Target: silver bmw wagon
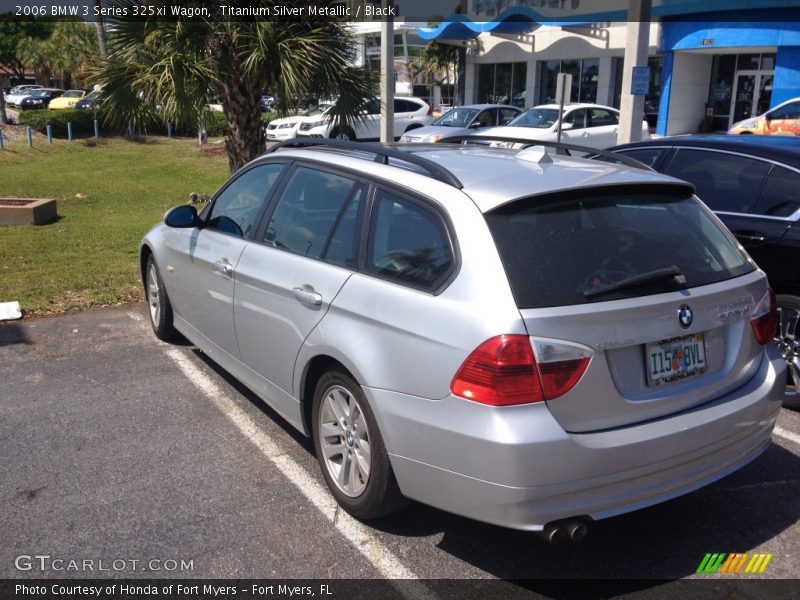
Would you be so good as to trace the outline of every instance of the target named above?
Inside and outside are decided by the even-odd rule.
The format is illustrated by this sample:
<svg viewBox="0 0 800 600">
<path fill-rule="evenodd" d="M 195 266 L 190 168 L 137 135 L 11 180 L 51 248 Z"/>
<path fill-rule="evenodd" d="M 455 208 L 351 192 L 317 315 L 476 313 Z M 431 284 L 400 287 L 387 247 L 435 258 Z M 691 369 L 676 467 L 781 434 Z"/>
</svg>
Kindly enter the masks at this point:
<svg viewBox="0 0 800 600">
<path fill-rule="evenodd" d="M 686 182 L 620 165 L 550 154 L 540 147 L 515 150 L 453 145 L 380 146 L 327 139 L 279 145 L 232 176 L 199 214 L 191 204 L 174 208 L 142 239 L 141 268 L 154 334 L 167 341 L 179 332 L 256 393 L 293 426 L 312 437 L 324 480 L 341 506 L 357 518 L 370 519 L 395 511 L 411 499 L 489 523 L 576 539 L 585 533 L 586 523 L 665 501 L 713 482 L 752 461 L 767 448 L 783 396 L 786 368 L 773 343 L 777 307 L 765 276 Z"/>
</svg>

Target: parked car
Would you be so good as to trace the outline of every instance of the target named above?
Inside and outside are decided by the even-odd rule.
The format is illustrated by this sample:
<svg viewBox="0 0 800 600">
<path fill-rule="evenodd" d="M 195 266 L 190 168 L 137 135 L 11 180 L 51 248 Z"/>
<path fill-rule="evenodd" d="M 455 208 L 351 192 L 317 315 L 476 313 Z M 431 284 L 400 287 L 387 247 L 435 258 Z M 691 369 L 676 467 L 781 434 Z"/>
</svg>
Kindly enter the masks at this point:
<svg viewBox="0 0 800 600">
<path fill-rule="evenodd" d="M 99 107 L 101 100 L 101 93 L 99 90 L 95 90 L 76 102 L 74 108 L 80 110 L 94 110 Z"/>
<path fill-rule="evenodd" d="M 273 95 L 267 93 L 263 93 L 260 98 L 260 107 L 262 112 L 270 112 L 274 110 L 275 106 L 275 99 Z"/>
<path fill-rule="evenodd" d="M 7 87 L 3 87 L 3 92 L 4 98 L 8 104 L 8 96 L 13 94 L 17 94 L 22 91 L 26 89 L 37 88 L 43 87 L 38 85 L 32 84 L 23 84 L 15 86 Z"/>
<path fill-rule="evenodd" d="M 34 90 L 28 95 L 22 98 L 19 103 L 19 108 L 22 110 L 39 109 L 46 109 L 52 100 L 61 96 L 64 92 L 63 90 L 54 88 L 45 88 Z"/>
<path fill-rule="evenodd" d="M 581 103 L 565 106 L 563 114 L 561 142 L 601 149 L 616 143 L 617 139 L 619 119 L 619 111 L 611 107 Z M 546 104 L 529 109 L 503 127 L 484 129 L 475 133 L 476 136 L 509 137 L 533 140 L 556 141 L 560 107 L 556 104 Z M 650 139 L 647 121 L 642 121 L 642 139 Z M 501 147 L 514 145 L 509 142 L 491 142 L 491 145 Z"/>
<path fill-rule="evenodd" d="M 734 124 L 727 133 L 731 134 L 747 135 L 748 134 L 794 136 L 800 135 L 800 98 L 794 98 L 780 104 L 774 108 L 757 117 L 749 118 Z"/>
<path fill-rule="evenodd" d="M 305 140 L 319 147 L 289 149 L 279 144 L 234 174 L 199 214 L 192 204 L 174 208 L 141 241 L 140 263 L 152 328 L 165 341 L 180 332 L 267 402 L 294 427 L 312 437 L 324 479 L 340 506 L 359 519 L 375 518 L 398 509 L 408 497 L 461 515 L 509 527 L 580 538 L 588 520 L 609 517 L 679 496 L 725 476 L 759 456 L 768 446 L 783 397 L 786 366 L 771 341 L 777 313 L 764 274 L 684 182 L 656 173 L 542 152 L 440 144 L 393 147 L 333 140 Z"/>
<path fill-rule="evenodd" d="M 43 89 L 43 86 L 37 85 L 20 85 L 22 86 L 17 86 L 11 90 L 9 94 L 5 98 L 6 104 L 14 107 L 18 107 L 21 100 L 35 90 L 39 89 Z"/>
<path fill-rule="evenodd" d="M 779 322 L 775 341 L 787 363 L 788 375 L 784 406 L 800 408 L 800 283 L 800 139 L 757 136 L 734 136 L 715 135 L 675 137 L 617 146 L 609 149 L 635 159 L 659 171 L 690 182 L 695 185 L 698 197 L 712 209 L 764 271 L 777 295 Z"/>
<path fill-rule="evenodd" d="M 333 138 L 347 140 L 378 140 L 380 136 L 380 100 L 376 97 L 369 105 L 364 116 L 351 126 L 341 128 L 334 125 L 331 119 L 324 115 L 315 121 L 301 123 L 297 137 L 307 136 L 312 137 Z M 426 126 L 432 122 L 432 108 L 422 99 L 411 97 L 394 98 L 394 134 L 396 139 L 406 132 Z"/>
<path fill-rule="evenodd" d="M 69 110 L 74 109 L 77 102 L 84 98 L 87 93 L 83 90 L 68 90 L 60 96 L 53 99 L 47 107 L 51 110 Z"/>
<path fill-rule="evenodd" d="M 299 115 L 292 116 L 275 119 L 269 122 L 266 128 L 266 137 L 268 141 L 282 141 L 296 137 L 301 124 L 305 122 L 314 122 L 319 120 L 320 116 L 324 115 L 331 106 L 331 104 L 324 103 L 311 108 Z"/>
<path fill-rule="evenodd" d="M 506 125 L 522 112 L 519 108 L 513 106 L 493 104 L 476 104 L 453 108 L 432 122 L 431 125 L 413 130 L 413 133 L 407 133 L 400 137 L 400 141 L 410 143 L 432 143 L 449 137 L 467 135 L 479 129 Z"/>
</svg>

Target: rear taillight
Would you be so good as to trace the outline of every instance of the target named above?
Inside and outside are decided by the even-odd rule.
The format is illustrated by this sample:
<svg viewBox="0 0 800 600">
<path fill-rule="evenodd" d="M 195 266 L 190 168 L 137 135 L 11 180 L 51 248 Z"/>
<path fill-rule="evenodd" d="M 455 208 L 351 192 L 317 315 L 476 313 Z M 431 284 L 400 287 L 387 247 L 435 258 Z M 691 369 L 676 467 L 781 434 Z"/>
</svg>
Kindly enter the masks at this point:
<svg viewBox="0 0 800 600">
<path fill-rule="evenodd" d="M 535 340 L 536 358 L 529 337 L 524 335 L 503 335 L 489 339 L 474 350 L 462 365 L 451 383 L 452 394 L 474 401 L 494 406 L 504 406 L 526 404 L 551 400 L 566 393 L 580 380 L 589 363 L 590 350 L 564 343 Z"/>
<path fill-rule="evenodd" d="M 428 107 L 427 116 L 432 116 L 433 114 L 433 110 L 432 105 L 429 105 Z"/>
<path fill-rule="evenodd" d="M 778 321 L 777 302 L 772 288 L 769 288 L 756 305 L 753 311 L 753 316 L 751 323 L 755 336 L 759 344 L 765 345 L 775 338 Z"/>
</svg>

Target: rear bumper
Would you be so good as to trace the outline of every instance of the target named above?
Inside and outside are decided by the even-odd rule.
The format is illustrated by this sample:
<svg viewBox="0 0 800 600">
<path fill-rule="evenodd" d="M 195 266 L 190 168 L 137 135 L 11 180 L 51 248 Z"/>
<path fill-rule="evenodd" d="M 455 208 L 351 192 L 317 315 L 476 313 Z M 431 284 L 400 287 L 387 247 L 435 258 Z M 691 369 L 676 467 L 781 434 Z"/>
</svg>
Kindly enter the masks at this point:
<svg viewBox="0 0 800 600">
<path fill-rule="evenodd" d="M 437 402 L 372 388 L 364 388 L 378 420 L 400 488 L 407 497 L 471 518 L 521 530 L 540 530 L 550 521 L 579 515 L 600 519 L 642 508 L 688 493 L 727 475 L 759 456 L 770 445 L 771 433 L 784 396 L 785 366 L 771 344 L 758 371 L 746 385 L 716 400 L 672 416 L 601 432 L 574 434 L 566 433 L 543 404 L 495 409 L 450 396 Z"/>
</svg>

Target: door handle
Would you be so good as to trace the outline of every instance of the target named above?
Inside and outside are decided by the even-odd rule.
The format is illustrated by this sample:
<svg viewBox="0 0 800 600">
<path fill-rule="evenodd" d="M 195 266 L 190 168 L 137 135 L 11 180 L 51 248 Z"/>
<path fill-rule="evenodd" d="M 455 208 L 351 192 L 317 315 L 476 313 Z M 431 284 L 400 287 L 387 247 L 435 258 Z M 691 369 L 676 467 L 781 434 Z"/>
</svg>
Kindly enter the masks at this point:
<svg viewBox="0 0 800 600">
<path fill-rule="evenodd" d="M 321 294 L 315 292 L 311 286 L 304 286 L 310 289 L 306 289 L 302 287 L 297 287 L 293 288 L 293 294 L 297 300 L 298 300 L 302 303 L 314 306 L 321 306 L 323 300 Z"/>
<path fill-rule="evenodd" d="M 751 242 L 764 242 L 766 238 L 764 236 L 755 234 L 736 233 L 735 235 L 739 240 Z"/>
<path fill-rule="evenodd" d="M 226 259 L 215 261 L 214 266 L 214 271 L 218 272 L 224 275 L 229 275 L 233 272 L 234 266 Z"/>
<path fill-rule="evenodd" d="M 584 137 L 589 137 L 590 133 L 591 132 L 585 131 L 584 131 L 582 135 Z"/>
</svg>

